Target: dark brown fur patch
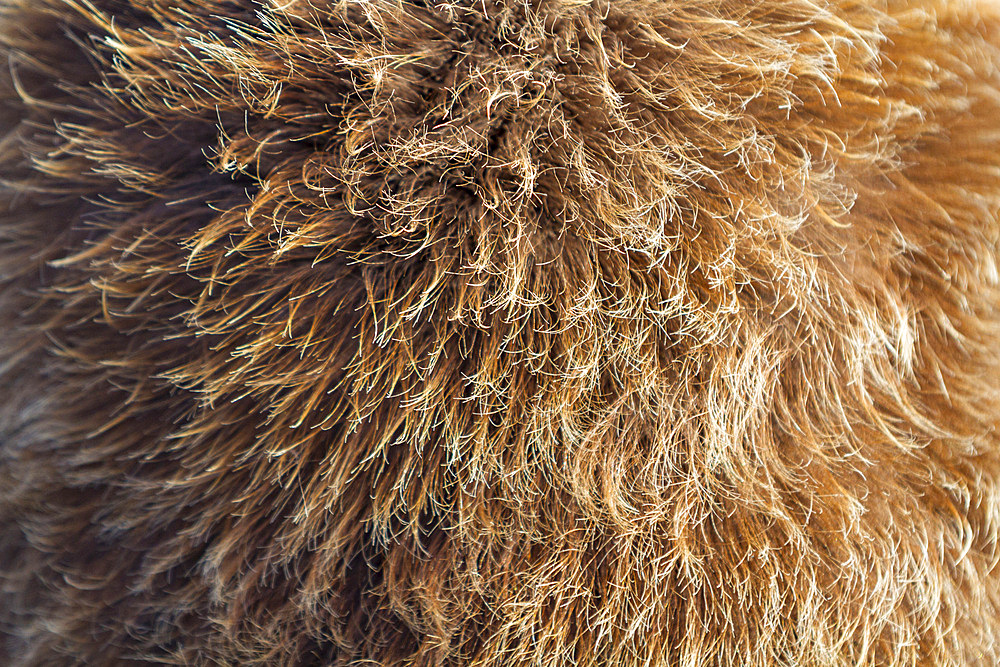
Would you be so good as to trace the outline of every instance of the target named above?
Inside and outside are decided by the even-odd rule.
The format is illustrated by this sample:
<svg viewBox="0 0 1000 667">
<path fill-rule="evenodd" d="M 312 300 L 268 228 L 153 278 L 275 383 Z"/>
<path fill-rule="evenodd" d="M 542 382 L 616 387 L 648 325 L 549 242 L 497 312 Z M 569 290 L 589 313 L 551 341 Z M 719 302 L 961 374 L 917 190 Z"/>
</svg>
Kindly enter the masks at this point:
<svg viewBox="0 0 1000 667">
<path fill-rule="evenodd" d="M 1000 452 L 1000 19 L 987 3 L 937 0 L 456 0 L 4 0 L 0 5 L 2 164 L 0 235 L 0 660 L 9 665 L 166 663 L 200 665 L 996 665 L 1000 659 L 998 544 Z"/>
</svg>

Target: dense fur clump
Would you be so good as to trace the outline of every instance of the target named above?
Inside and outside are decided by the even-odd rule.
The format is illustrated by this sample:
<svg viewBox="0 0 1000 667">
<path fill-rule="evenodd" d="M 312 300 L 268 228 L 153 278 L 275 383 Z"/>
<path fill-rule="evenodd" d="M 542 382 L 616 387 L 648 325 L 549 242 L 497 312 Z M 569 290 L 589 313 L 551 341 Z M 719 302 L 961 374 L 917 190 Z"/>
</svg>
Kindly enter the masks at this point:
<svg viewBox="0 0 1000 667">
<path fill-rule="evenodd" d="M 0 661 L 7 665 L 170 663 L 198 665 L 996 665 L 1000 659 L 1000 270 L 1000 19 L 988 5 L 936 0 L 3 0 L 0 11 L 3 215 L 0 219 Z"/>
</svg>

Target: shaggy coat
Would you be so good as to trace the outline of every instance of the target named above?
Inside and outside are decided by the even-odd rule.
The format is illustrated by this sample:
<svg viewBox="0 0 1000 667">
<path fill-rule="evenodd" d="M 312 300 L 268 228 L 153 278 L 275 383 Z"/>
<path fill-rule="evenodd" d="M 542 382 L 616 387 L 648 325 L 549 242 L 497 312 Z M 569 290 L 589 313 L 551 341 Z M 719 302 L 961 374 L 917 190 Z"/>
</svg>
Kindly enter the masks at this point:
<svg viewBox="0 0 1000 667">
<path fill-rule="evenodd" d="M 0 0 L 0 387 L 0 664 L 13 665 L 729 666 L 998 665 L 1000 654 L 1000 10 L 968 0 Z"/>
</svg>

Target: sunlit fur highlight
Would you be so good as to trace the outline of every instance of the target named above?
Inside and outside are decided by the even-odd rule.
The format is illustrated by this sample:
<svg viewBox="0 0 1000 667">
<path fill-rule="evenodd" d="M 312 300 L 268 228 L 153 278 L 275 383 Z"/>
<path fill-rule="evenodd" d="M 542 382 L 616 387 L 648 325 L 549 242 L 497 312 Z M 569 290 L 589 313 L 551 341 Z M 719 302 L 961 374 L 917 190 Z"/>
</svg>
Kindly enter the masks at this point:
<svg viewBox="0 0 1000 667">
<path fill-rule="evenodd" d="M 934 0 L 454 0 L 2 0 L 0 259 L 0 662 L 6 665 L 747 665 L 996 665 L 1000 660 L 997 526 L 1000 464 L 1000 223 L 1000 19 L 988 3 Z"/>
</svg>

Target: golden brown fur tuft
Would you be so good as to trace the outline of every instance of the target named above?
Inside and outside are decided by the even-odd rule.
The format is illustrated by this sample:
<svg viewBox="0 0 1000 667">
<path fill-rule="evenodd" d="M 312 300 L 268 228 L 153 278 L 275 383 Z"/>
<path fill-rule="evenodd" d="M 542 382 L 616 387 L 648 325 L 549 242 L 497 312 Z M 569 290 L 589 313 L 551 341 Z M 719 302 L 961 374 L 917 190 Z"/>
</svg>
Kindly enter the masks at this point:
<svg viewBox="0 0 1000 667">
<path fill-rule="evenodd" d="M 1000 659 L 1000 270 L 1000 11 L 965 0 L 3 0 L 0 7 L 3 214 L 0 218 L 0 660 L 9 665 L 534 665 L 699 666 L 996 665 Z"/>
</svg>

